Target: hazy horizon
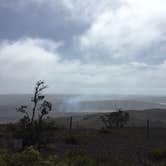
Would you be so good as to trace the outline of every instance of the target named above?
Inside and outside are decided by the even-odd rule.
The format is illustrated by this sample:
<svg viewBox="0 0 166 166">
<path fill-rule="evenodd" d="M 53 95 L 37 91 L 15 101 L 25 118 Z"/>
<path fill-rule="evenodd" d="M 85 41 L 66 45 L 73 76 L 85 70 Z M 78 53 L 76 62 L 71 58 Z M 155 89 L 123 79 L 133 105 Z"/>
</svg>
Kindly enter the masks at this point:
<svg viewBox="0 0 166 166">
<path fill-rule="evenodd" d="M 91 113 L 97 113 L 95 112 L 101 113 L 108 112 L 117 111 L 117 109 L 128 110 L 135 110 L 139 111 L 148 110 L 155 110 L 160 112 L 160 110 L 166 111 L 166 97 L 154 96 L 140 96 L 126 95 L 128 96 L 121 95 L 123 96 L 117 95 L 84 95 L 50 95 L 46 94 L 46 99 L 52 103 L 52 113 L 50 117 L 64 116 L 65 114 L 72 113 L 76 114 L 74 113 L 80 114 L 88 112 Z M 20 117 L 21 115 L 15 110 L 21 105 L 27 105 L 29 110 L 30 109 L 31 109 L 32 104 L 31 100 L 32 94 L 24 95 L 16 95 L 12 94 L 14 95 L 0 95 L 0 122 L 3 123 L 13 122 L 17 121 Z"/>
</svg>

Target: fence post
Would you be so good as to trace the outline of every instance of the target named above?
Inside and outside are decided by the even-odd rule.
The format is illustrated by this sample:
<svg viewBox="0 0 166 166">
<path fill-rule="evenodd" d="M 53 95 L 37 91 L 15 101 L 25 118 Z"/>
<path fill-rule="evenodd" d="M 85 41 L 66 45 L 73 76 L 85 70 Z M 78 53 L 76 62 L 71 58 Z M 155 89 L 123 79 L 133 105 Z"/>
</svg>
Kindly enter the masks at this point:
<svg viewBox="0 0 166 166">
<path fill-rule="evenodd" d="M 149 126 L 150 125 L 149 120 L 147 120 L 146 131 L 146 135 L 147 139 L 150 139 L 150 135 Z"/>
<path fill-rule="evenodd" d="M 69 128 L 71 132 L 72 129 L 72 119 L 73 119 L 71 115 L 70 119 L 70 123 Z"/>
</svg>

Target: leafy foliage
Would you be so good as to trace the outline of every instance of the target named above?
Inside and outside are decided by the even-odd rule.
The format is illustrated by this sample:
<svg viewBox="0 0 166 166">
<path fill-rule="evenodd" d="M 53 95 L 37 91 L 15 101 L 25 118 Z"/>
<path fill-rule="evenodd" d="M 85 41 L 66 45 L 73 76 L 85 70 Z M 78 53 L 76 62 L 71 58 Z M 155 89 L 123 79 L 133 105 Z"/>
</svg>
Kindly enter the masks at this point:
<svg viewBox="0 0 166 166">
<path fill-rule="evenodd" d="M 69 153 L 62 156 L 55 155 L 55 154 L 48 156 L 41 155 L 41 153 L 32 146 L 28 147 L 24 150 L 25 151 L 14 153 L 9 154 L 9 153 L 4 154 L 0 154 L 0 166 L 98 166 L 96 165 L 105 166 L 111 166 L 109 165 L 118 166 L 134 166 L 135 164 L 128 160 L 127 160 L 120 158 L 113 158 L 108 154 L 104 156 L 100 155 L 102 156 L 95 157 L 87 155 L 83 153 L 76 153 L 72 151 L 69 152 Z"/>
<path fill-rule="evenodd" d="M 35 150 L 33 146 L 30 146 L 20 153 L 14 153 L 10 154 L 6 153 L 7 154 L 1 154 L 0 157 L 0 165 L 3 166 L 40 166 L 41 158 L 42 160 L 40 153 L 36 150 Z"/>
<path fill-rule="evenodd" d="M 3 166 L 7 166 L 7 164 L 3 157 L 4 156 L 0 156 L 0 165 Z"/>
<path fill-rule="evenodd" d="M 157 160 L 161 160 L 166 159 L 166 147 L 161 147 L 163 148 L 158 148 L 152 151 L 152 155 L 151 155 L 153 159 Z"/>
</svg>

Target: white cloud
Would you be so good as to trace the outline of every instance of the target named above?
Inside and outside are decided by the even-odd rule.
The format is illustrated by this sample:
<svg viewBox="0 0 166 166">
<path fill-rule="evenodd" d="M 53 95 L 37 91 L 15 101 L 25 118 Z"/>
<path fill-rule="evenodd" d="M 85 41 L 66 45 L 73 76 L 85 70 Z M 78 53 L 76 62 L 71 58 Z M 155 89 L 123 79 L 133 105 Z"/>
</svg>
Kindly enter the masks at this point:
<svg viewBox="0 0 166 166">
<path fill-rule="evenodd" d="M 58 61 L 58 56 L 54 55 L 50 52 L 47 51 L 43 48 L 40 45 L 44 43 L 44 41 L 38 39 L 36 40 L 29 39 L 25 39 L 23 40 L 17 41 L 12 43 L 8 42 L 5 42 L 1 43 L 0 50 L 0 74 L 2 82 L 4 86 L 7 84 L 9 85 L 5 87 L 10 89 L 10 87 L 14 88 L 11 90 L 17 89 L 15 90 L 22 89 L 23 89 L 22 85 L 19 86 L 13 87 L 12 86 L 14 82 L 26 82 L 26 80 L 28 85 L 31 81 L 31 83 L 41 78 L 45 78 L 47 75 L 47 71 L 49 71 L 50 66 L 47 65 L 52 64 L 55 62 L 53 61 Z M 1 91 L 6 89 L 2 87 Z"/>
<path fill-rule="evenodd" d="M 104 11 L 108 9 L 114 9 L 118 2 L 114 0 L 108 0 L 100 1 L 100 2 L 97 0 L 83 0 L 85 1 L 79 0 L 63 0 L 63 4 L 69 9 L 71 13 L 70 17 L 73 19 L 76 19 L 88 22 L 90 23 L 93 20 Z"/>
<path fill-rule="evenodd" d="M 0 76 L 1 80 L 0 93 L 30 93 L 33 87 L 33 85 L 37 80 L 42 79 L 46 80 L 48 82 L 49 86 L 48 92 L 55 93 L 114 93 L 125 93 L 129 94 L 134 93 L 141 94 L 166 93 L 165 85 L 166 83 L 166 75 L 164 74 L 166 69 L 166 61 L 161 64 L 157 66 L 149 65 L 145 63 L 139 63 L 137 62 L 128 64 L 118 65 L 107 65 L 97 64 L 91 63 L 85 64 L 80 61 L 72 60 L 63 60 L 58 52 L 54 48 L 54 50 L 47 49 L 42 45 L 49 45 L 49 41 L 41 39 L 33 39 L 27 38 L 12 43 L 8 42 L 2 42 L 0 45 Z M 60 43 L 54 43 L 56 48 Z M 51 47 L 54 42 L 50 41 Z"/>
<path fill-rule="evenodd" d="M 79 38 L 82 51 L 87 54 L 88 57 L 91 56 L 94 58 L 101 60 L 101 57 L 97 54 L 103 50 L 103 55 L 107 54 L 108 58 L 117 58 L 117 59 L 125 57 L 129 61 L 134 61 L 139 58 L 139 56 L 143 59 L 142 55 L 144 51 L 148 51 L 149 54 L 151 54 L 150 49 L 152 45 L 158 49 L 158 43 L 163 42 L 166 32 L 165 28 L 166 24 L 166 3 L 161 0 L 146 0 L 148 1 L 140 0 L 119 0 L 119 5 L 114 8 L 106 6 L 95 18 L 92 22 L 89 29 Z M 152 55 L 147 55 L 149 59 L 153 58 Z M 92 13 L 95 13 L 95 10 L 91 10 Z M 100 3 L 97 4 L 100 5 Z"/>
</svg>

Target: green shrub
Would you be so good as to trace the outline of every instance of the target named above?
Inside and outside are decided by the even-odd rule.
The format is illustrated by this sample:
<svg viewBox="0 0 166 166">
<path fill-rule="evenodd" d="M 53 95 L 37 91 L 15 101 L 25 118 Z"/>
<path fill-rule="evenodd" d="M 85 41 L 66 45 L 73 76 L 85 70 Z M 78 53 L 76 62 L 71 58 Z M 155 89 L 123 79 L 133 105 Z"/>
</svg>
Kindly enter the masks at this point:
<svg viewBox="0 0 166 166">
<path fill-rule="evenodd" d="M 51 155 L 53 156 L 49 156 L 48 161 L 50 164 L 49 166 L 55 166 L 60 162 L 60 158 L 56 155 Z"/>
<path fill-rule="evenodd" d="M 103 166 L 137 166 L 136 162 L 132 159 L 126 158 L 122 158 L 118 156 L 117 157 L 110 155 L 112 154 L 107 154 L 103 153 L 98 156 L 90 156 L 85 152 L 80 152 L 72 150 L 62 156 L 52 155 L 48 157 L 42 157 L 40 153 L 31 146 L 27 148 L 24 151 L 16 153 L 11 153 L 11 154 L 6 152 L 2 153 L 0 153 L 0 166 L 94 166 L 98 165 Z M 155 149 L 154 154 L 162 153 Z M 164 153 L 165 155 L 165 150 Z"/>
<path fill-rule="evenodd" d="M 7 164 L 3 156 L 0 155 L 0 166 L 7 166 Z"/>
<path fill-rule="evenodd" d="M 41 161 L 41 157 L 40 153 L 31 146 L 29 147 L 24 151 L 23 150 L 22 157 L 22 158 L 26 164 L 27 163 L 29 164 L 27 166 L 31 165 L 29 166 L 35 166 L 39 165 L 40 161 Z"/>
<path fill-rule="evenodd" d="M 166 148 L 165 147 L 163 148 L 158 148 L 152 151 L 152 158 L 156 160 L 161 160 L 166 159 Z"/>
<path fill-rule="evenodd" d="M 73 161 L 73 164 L 71 165 L 76 166 L 94 166 L 94 160 L 91 158 L 87 156 L 83 155 L 78 155 L 80 156 L 76 156 Z"/>
<path fill-rule="evenodd" d="M 6 159 L 8 163 L 7 165 L 10 166 L 40 166 L 41 158 L 41 157 L 40 153 L 31 146 L 29 147 L 22 152 L 20 153 L 15 153 L 10 155 L 6 155 Z"/>
</svg>

